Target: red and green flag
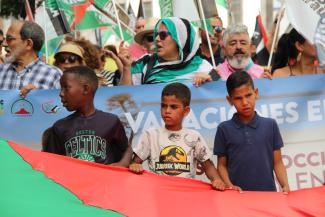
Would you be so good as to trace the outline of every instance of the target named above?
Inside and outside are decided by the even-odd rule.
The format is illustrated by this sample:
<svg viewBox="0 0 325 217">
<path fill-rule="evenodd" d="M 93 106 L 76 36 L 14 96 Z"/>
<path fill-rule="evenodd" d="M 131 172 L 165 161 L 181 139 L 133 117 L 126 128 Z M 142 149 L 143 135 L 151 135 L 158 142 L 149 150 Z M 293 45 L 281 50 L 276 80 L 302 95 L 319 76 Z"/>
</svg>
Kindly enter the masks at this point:
<svg viewBox="0 0 325 217">
<path fill-rule="evenodd" d="M 245 192 L 241 193 L 231 190 L 221 192 L 212 189 L 210 184 L 200 181 L 188 179 L 154 174 L 146 172 L 140 175 L 130 173 L 128 169 L 98 164 L 58 155 L 37 151 L 0 139 L 0 217 L 55 217 L 59 216 L 80 217 L 103 217 L 109 216 L 113 217 L 126 216 L 138 217 L 149 216 L 166 216 L 170 217 L 183 216 L 226 217 L 249 216 L 261 216 L 265 217 L 284 216 L 296 217 L 311 216 L 325 216 L 325 186 L 293 191 L 286 195 L 280 192 Z"/>
</svg>

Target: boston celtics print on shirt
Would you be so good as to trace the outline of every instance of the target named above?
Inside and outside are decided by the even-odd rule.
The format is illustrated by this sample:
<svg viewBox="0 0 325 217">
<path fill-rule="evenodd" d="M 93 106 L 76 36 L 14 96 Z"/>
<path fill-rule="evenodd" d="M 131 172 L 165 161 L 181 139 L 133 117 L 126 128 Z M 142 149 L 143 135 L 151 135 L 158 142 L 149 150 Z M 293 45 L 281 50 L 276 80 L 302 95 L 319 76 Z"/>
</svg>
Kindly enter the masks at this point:
<svg viewBox="0 0 325 217">
<path fill-rule="evenodd" d="M 96 110 L 94 114 L 88 117 L 82 116 L 76 112 L 69 116 L 56 122 L 51 129 L 48 137 L 45 143 L 44 151 L 67 156 L 88 161 L 105 164 L 111 164 L 120 161 L 128 146 L 128 142 L 123 125 L 116 115 Z"/>
<path fill-rule="evenodd" d="M 142 134 L 138 143 L 132 146 L 134 152 L 143 160 L 149 159 L 148 160 L 150 170 L 156 173 L 174 176 L 193 178 L 195 178 L 197 161 L 203 162 L 209 159 L 212 154 L 210 151 L 201 135 L 196 131 L 184 128 L 179 131 L 170 131 L 164 128 L 154 128 L 147 130 Z"/>
<path fill-rule="evenodd" d="M 93 162 L 95 162 L 95 157 L 99 158 L 102 162 L 103 161 L 107 158 L 106 151 L 106 139 L 99 136 L 96 136 L 96 131 L 92 130 L 79 130 L 81 131 L 76 131 L 76 135 L 65 142 L 66 157 L 67 156 L 68 156 L 76 158 Z"/>
</svg>

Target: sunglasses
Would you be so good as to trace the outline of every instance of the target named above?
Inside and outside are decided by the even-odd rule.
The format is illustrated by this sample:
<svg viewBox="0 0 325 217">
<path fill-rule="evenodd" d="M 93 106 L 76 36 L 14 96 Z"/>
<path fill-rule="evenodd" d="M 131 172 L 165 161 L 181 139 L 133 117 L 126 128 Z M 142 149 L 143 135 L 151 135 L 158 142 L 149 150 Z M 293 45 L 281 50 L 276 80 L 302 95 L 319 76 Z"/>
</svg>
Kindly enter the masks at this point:
<svg viewBox="0 0 325 217">
<path fill-rule="evenodd" d="M 221 26 L 215 26 L 214 29 L 217 33 L 221 33 L 223 29 Z"/>
<path fill-rule="evenodd" d="M 161 40 L 165 40 L 170 34 L 170 32 L 166 31 L 161 31 L 157 32 L 157 34 Z"/>
<path fill-rule="evenodd" d="M 154 39 L 153 35 L 147 35 L 147 37 L 146 35 L 144 39 L 148 42 L 150 42 L 150 43 L 154 41 Z"/>
<path fill-rule="evenodd" d="M 62 55 L 58 55 L 56 58 L 57 62 L 60 64 L 66 63 L 67 60 L 68 62 L 68 63 L 72 64 L 76 62 L 76 61 L 80 61 L 80 57 L 73 55 L 64 56 Z"/>
</svg>

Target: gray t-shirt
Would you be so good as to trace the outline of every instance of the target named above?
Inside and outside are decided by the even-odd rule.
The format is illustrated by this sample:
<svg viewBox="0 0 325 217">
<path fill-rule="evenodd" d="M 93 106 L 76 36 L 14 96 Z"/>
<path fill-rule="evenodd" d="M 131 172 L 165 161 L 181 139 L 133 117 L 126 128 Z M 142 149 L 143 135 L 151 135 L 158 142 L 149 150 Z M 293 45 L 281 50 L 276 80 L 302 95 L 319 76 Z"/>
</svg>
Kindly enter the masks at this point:
<svg viewBox="0 0 325 217">
<path fill-rule="evenodd" d="M 212 154 L 203 138 L 197 131 L 184 128 L 179 131 L 170 131 L 164 128 L 152 128 L 147 130 L 142 134 L 138 143 L 132 146 L 134 152 L 143 160 L 148 160 L 150 170 L 158 174 L 162 174 L 182 177 L 191 178 L 195 178 L 197 161 L 202 162 L 209 160 Z"/>
</svg>

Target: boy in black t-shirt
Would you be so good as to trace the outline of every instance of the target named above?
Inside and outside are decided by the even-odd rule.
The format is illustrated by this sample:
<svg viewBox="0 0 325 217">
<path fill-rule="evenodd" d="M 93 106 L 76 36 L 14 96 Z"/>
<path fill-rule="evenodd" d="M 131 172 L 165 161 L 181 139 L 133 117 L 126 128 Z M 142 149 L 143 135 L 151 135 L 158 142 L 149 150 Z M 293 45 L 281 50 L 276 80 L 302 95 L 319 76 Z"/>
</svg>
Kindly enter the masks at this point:
<svg viewBox="0 0 325 217">
<path fill-rule="evenodd" d="M 44 142 L 43 151 L 72 157 L 103 164 L 112 164 L 127 167 L 131 159 L 132 153 L 131 149 L 128 145 L 128 141 L 122 123 L 116 115 L 97 110 L 94 105 L 94 98 L 98 85 L 98 80 L 94 71 L 85 66 L 76 66 L 65 70 L 60 80 L 61 89 L 60 96 L 64 107 L 69 111 L 76 111 L 65 118 L 59 120 L 53 125 Z"/>
</svg>

